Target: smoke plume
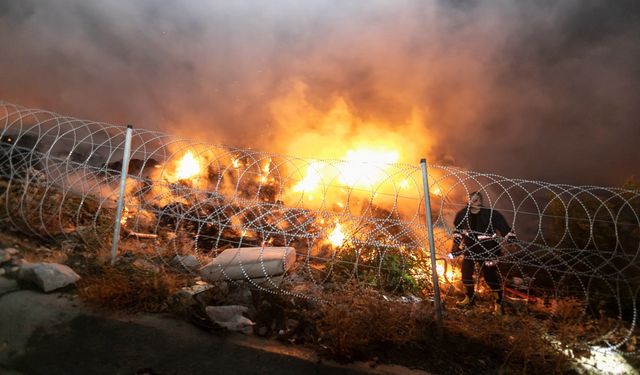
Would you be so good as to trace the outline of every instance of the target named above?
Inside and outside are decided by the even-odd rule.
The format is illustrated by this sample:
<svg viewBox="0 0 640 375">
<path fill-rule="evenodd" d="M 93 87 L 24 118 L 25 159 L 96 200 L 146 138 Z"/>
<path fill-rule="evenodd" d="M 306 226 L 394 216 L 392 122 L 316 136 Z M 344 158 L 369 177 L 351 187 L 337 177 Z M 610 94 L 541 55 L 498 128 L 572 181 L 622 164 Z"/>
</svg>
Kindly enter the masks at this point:
<svg viewBox="0 0 640 375">
<path fill-rule="evenodd" d="M 0 99 L 33 108 L 42 108 L 76 117 L 166 131 L 188 137 L 301 156 L 341 158 L 348 147 L 385 140 L 402 147 L 402 162 L 416 163 L 422 156 L 437 164 L 448 164 L 515 177 L 573 184 L 618 185 L 632 174 L 640 175 L 640 123 L 640 4 L 636 1 L 472 1 L 373 0 L 175 1 L 62 0 L 58 1 L 5 0 L 0 3 Z"/>
</svg>

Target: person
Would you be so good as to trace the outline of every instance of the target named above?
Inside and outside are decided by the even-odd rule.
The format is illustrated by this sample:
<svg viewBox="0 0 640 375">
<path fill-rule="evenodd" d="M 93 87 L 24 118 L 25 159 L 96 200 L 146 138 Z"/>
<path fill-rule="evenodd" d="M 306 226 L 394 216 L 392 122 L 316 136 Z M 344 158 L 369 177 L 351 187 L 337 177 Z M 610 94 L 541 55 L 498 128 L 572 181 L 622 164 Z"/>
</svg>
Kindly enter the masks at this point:
<svg viewBox="0 0 640 375">
<path fill-rule="evenodd" d="M 497 259 L 501 253 L 501 244 L 504 240 L 511 242 L 515 241 L 515 236 L 503 215 L 496 210 L 483 207 L 483 200 L 481 192 L 470 192 L 468 205 L 457 213 L 454 220 L 453 246 L 449 258 L 463 255 L 462 268 L 462 280 L 465 291 L 465 298 L 457 303 L 457 307 L 468 308 L 474 305 L 475 290 L 473 278 L 476 264 L 479 264 L 485 281 L 491 290 L 494 298 L 493 312 L 500 316 L 504 313 L 502 304 L 503 292 L 502 281 L 497 266 Z"/>
</svg>

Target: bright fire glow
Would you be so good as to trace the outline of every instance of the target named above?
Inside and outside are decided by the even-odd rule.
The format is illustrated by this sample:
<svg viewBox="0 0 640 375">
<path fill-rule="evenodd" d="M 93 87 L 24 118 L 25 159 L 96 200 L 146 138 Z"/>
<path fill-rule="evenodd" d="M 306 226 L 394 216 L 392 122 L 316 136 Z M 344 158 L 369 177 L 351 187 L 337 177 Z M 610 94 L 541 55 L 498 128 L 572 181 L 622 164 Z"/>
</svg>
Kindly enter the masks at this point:
<svg viewBox="0 0 640 375">
<path fill-rule="evenodd" d="M 340 223 L 336 222 L 336 225 L 333 230 L 328 237 L 329 242 L 335 247 L 339 247 L 340 246 L 344 243 L 345 237 L 344 233 L 342 232 L 341 225 Z"/>
<path fill-rule="evenodd" d="M 307 169 L 306 176 L 298 184 L 294 186 L 293 190 L 296 192 L 301 192 L 312 191 L 316 189 L 322 179 L 321 169 L 322 169 L 321 163 L 317 162 L 312 162 Z"/>
<path fill-rule="evenodd" d="M 450 264 L 445 274 L 445 266 L 443 262 L 439 261 L 436 264 L 436 271 L 438 275 L 439 280 L 442 282 L 452 282 L 457 279 L 460 278 L 457 271 Z"/>
<path fill-rule="evenodd" d="M 392 151 L 384 151 L 365 148 L 348 151 L 345 157 L 345 163 L 339 164 L 335 166 L 330 166 L 320 162 L 313 162 L 309 164 L 304 177 L 300 182 L 293 187 L 293 192 L 312 192 L 317 190 L 322 182 L 329 184 L 337 179 L 340 183 L 351 187 L 372 188 L 375 184 L 383 182 L 387 174 L 386 170 L 389 164 L 395 163 L 399 160 L 399 156 L 398 152 Z"/>
<path fill-rule="evenodd" d="M 123 212 L 122 211 L 122 216 L 120 220 L 120 224 L 124 226 L 126 223 L 128 219 L 128 215 L 129 211 L 127 207 L 125 205 Z"/>
<path fill-rule="evenodd" d="M 271 160 L 269 159 L 263 166 L 261 169 L 261 174 L 260 179 L 259 179 L 261 183 L 268 183 L 273 182 L 273 177 L 269 178 Z"/>
<path fill-rule="evenodd" d="M 267 175 L 269 174 L 270 170 L 270 168 L 271 160 L 268 160 L 262 168 L 262 172 Z"/>
<path fill-rule="evenodd" d="M 191 151 L 188 151 L 180 160 L 178 163 L 177 168 L 176 176 L 178 180 L 188 179 L 200 174 L 201 170 L 200 164 Z"/>
<path fill-rule="evenodd" d="M 368 149 L 360 149 L 355 151 L 349 150 L 346 156 L 346 163 L 340 166 L 340 181 L 350 187 L 359 186 L 370 187 L 377 183 L 381 182 L 384 178 L 386 174 L 384 170 L 386 164 L 396 163 L 399 158 L 398 153 L 393 151 L 380 151 Z"/>
</svg>

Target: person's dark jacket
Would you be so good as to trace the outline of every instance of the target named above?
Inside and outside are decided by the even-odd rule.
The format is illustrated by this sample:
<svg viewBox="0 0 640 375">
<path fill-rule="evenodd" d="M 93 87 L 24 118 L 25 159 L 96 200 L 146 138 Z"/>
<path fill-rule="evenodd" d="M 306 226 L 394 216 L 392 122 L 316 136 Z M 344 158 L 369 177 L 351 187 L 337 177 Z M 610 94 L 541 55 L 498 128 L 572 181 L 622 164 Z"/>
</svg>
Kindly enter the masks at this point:
<svg viewBox="0 0 640 375">
<path fill-rule="evenodd" d="M 468 206 L 458 212 L 454 220 L 454 241 L 451 253 L 455 256 L 463 254 L 466 256 L 471 256 L 476 259 L 494 259 L 500 255 L 500 248 L 501 236 L 510 241 L 515 240 L 515 234 L 511 232 L 511 228 L 502 214 L 495 210 L 482 207 L 478 213 L 473 214 Z"/>
</svg>

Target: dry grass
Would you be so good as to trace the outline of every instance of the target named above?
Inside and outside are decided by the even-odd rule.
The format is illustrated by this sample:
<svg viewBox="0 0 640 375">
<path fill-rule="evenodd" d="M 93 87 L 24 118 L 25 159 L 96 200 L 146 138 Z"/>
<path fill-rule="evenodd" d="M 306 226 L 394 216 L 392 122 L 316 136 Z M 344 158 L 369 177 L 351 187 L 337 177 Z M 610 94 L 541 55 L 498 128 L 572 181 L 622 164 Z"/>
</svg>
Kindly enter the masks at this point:
<svg viewBox="0 0 640 375">
<path fill-rule="evenodd" d="M 114 266 L 102 265 L 98 269 L 94 268 L 94 274 L 84 277 L 78 284 L 78 293 L 81 299 L 89 304 L 113 311 L 140 312 L 163 312 L 168 311 L 168 305 L 169 297 L 182 287 L 186 286 L 190 283 L 185 276 L 167 271 L 153 272 L 144 271 L 133 267 L 130 263 L 119 263 Z"/>
<path fill-rule="evenodd" d="M 317 337 L 316 341 L 325 353 L 333 357 L 344 359 L 354 359 L 365 358 L 372 352 L 385 347 L 402 345 L 423 340 L 426 326 L 429 322 L 424 319 L 430 316 L 425 305 L 401 303 L 386 301 L 377 293 L 369 290 L 357 290 L 350 292 L 336 294 L 326 297 L 331 303 L 324 303 L 320 305 L 321 318 L 316 322 Z"/>
<path fill-rule="evenodd" d="M 315 322 L 313 342 L 319 351 L 330 358 L 341 360 L 371 360 L 390 363 L 398 363 L 436 373 L 453 374 L 495 373 L 514 374 L 550 374 L 570 372 L 571 365 L 568 359 L 551 346 L 545 337 L 549 328 L 544 322 L 530 315 L 495 317 L 489 310 L 488 306 L 478 306 L 470 312 L 457 309 L 446 309 L 442 337 L 438 339 L 433 309 L 430 302 L 414 303 L 404 303 L 396 301 L 385 301 L 378 292 L 354 289 L 340 292 L 325 298 L 332 302 L 320 304 Z M 571 316 L 576 312 L 567 307 L 567 315 Z"/>
</svg>

